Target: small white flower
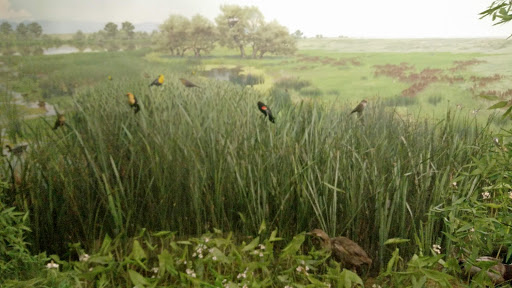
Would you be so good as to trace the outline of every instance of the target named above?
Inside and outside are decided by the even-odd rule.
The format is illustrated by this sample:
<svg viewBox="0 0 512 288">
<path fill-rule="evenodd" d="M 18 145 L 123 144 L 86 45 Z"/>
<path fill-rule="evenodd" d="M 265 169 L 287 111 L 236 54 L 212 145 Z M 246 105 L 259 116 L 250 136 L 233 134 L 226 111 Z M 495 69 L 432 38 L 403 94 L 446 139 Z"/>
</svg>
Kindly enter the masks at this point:
<svg viewBox="0 0 512 288">
<path fill-rule="evenodd" d="M 301 260 L 301 265 L 305 265 L 305 261 L 303 260 Z"/>
<path fill-rule="evenodd" d="M 199 258 L 203 259 L 201 258 L 203 258 L 203 254 L 199 254 L 198 257 Z"/>
<path fill-rule="evenodd" d="M 452 182 L 451 186 L 452 184 L 452 187 L 457 188 L 457 182 Z"/>
<path fill-rule="evenodd" d="M 225 284 L 227 281 L 227 279 L 223 279 L 222 284 Z"/>
<path fill-rule="evenodd" d="M 291 286 L 287 285 L 283 288 L 294 288 Z"/>
<path fill-rule="evenodd" d="M 259 257 L 263 257 L 264 255 L 261 251 L 259 254 Z"/>
<path fill-rule="evenodd" d="M 265 250 L 266 248 L 263 244 L 259 244 L 259 248 L 262 250 Z"/>
<path fill-rule="evenodd" d="M 152 271 L 155 275 L 156 274 L 159 272 L 159 267 L 154 267 L 151 269 L 151 273 Z"/>
<path fill-rule="evenodd" d="M 209 238 L 205 238 L 204 241 L 206 243 L 208 243 L 210 239 Z"/>
<path fill-rule="evenodd" d="M 305 270 L 308 271 L 311 269 L 307 266 L 305 266 Z"/>
<path fill-rule="evenodd" d="M 214 255 L 212 258 L 213 261 L 216 261 L 217 259 L 216 255 L 215 257 Z"/>
<path fill-rule="evenodd" d="M 296 269 L 297 272 L 301 272 L 303 270 L 302 266 L 298 266 Z"/>
<path fill-rule="evenodd" d="M 93 271 L 93 270 L 92 266 L 90 269 L 89 267 L 89 271 Z"/>
<path fill-rule="evenodd" d="M 441 246 L 436 244 L 433 244 L 432 249 L 435 253 L 440 254 L 441 254 Z"/>
<path fill-rule="evenodd" d="M 373 288 L 381 288 L 381 286 L 377 284 L 373 284 L 372 287 Z"/>
<path fill-rule="evenodd" d="M 214 251 L 214 249 L 212 248 L 208 250 L 210 252 L 208 253 L 213 253 Z"/>
<path fill-rule="evenodd" d="M 192 255 L 192 257 L 196 257 L 197 255 L 198 254 L 194 252 Z"/>
<path fill-rule="evenodd" d="M 484 200 L 485 199 L 489 199 L 491 196 L 489 192 L 485 192 L 481 193 L 481 194 Z"/>
<path fill-rule="evenodd" d="M 245 284 L 241 287 L 244 288 L 248 288 L 247 284 Z"/>
<path fill-rule="evenodd" d="M 183 263 L 184 264 L 186 265 L 187 263 L 186 259 Z"/>
<path fill-rule="evenodd" d="M 79 256 L 79 261 L 82 262 L 87 262 L 89 260 L 90 256 L 87 254 L 83 254 Z"/>
<path fill-rule="evenodd" d="M 194 278 L 196 278 L 196 274 L 193 269 L 188 269 L 187 267 L 186 272 L 186 274 Z"/>
<path fill-rule="evenodd" d="M 475 232 L 475 229 L 472 227 L 470 230 L 470 232 Z"/>
<path fill-rule="evenodd" d="M 512 191 L 509 191 L 508 194 L 510 199 L 512 199 Z"/>
<path fill-rule="evenodd" d="M 49 269 L 58 269 L 59 265 L 60 264 L 54 263 L 54 262 L 52 259 L 50 263 L 47 263 L 46 268 Z"/>
</svg>

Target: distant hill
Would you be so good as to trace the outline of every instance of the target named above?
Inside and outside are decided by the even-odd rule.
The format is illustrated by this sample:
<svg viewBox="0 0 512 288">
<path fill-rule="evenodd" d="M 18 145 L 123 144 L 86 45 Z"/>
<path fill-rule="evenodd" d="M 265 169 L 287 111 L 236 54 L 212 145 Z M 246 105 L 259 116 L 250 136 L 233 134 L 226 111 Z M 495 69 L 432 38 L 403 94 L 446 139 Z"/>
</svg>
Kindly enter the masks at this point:
<svg viewBox="0 0 512 288">
<path fill-rule="evenodd" d="M 23 21 L 24 24 L 28 24 L 32 22 L 36 22 L 40 24 L 43 28 L 43 34 L 64 34 L 75 33 L 79 30 L 85 33 L 91 33 L 96 32 L 103 29 L 107 22 L 100 22 L 78 21 L 58 21 L 38 20 L 33 21 Z M 135 31 L 147 32 L 151 32 L 154 30 L 158 30 L 159 23 L 148 22 L 138 23 L 132 23 L 135 27 Z M 118 25 L 118 30 L 121 26 L 121 22 L 113 22 Z M 13 29 L 18 23 L 12 22 Z M 0 22 L 4 22 L 1 20 L 0 18 Z"/>
</svg>

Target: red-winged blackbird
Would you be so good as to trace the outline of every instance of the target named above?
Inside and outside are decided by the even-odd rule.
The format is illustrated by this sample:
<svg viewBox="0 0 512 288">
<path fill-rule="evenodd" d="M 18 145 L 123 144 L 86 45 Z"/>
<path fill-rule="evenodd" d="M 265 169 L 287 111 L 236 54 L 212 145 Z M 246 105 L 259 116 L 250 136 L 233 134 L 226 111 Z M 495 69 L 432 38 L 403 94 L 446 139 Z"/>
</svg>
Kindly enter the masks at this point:
<svg viewBox="0 0 512 288">
<path fill-rule="evenodd" d="M 266 116 L 268 116 L 269 121 L 272 121 L 270 122 L 275 123 L 275 118 L 274 118 L 270 109 L 268 106 L 261 102 L 258 102 L 257 105 L 258 105 L 258 109 Z"/>
<path fill-rule="evenodd" d="M 183 78 L 179 78 L 179 79 L 184 86 L 188 88 L 190 88 L 195 87 L 200 88 L 200 87 L 188 80 Z"/>
<path fill-rule="evenodd" d="M 13 149 L 9 144 L 5 145 L 5 146 L 11 154 L 13 154 L 17 156 L 19 156 L 27 149 L 28 145 L 29 144 L 24 144 L 16 146 Z"/>
<path fill-rule="evenodd" d="M 157 79 L 156 79 L 149 85 L 150 87 L 154 85 L 157 86 L 161 86 L 163 84 L 164 80 L 164 77 L 161 73 Z"/>
<path fill-rule="evenodd" d="M 127 93 L 126 95 L 128 98 L 128 102 L 131 108 L 133 108 L 135 114 L 140 111 L 140 107 L 136 98 L 132 93 Z"/>
<path fill-rule="evenodd" d="M 359 116 L 361 116 L 367 104 L 367 100 L 362 100 L 350 114 L 357 112 Z"/>
<path fill-rule="evenodd" d="M 54 125 L 53 130 L 55 130 L 65 125 L 65 118 L 64 114 L 57 113 L 57 118 Z"/>
<path fill-rule="evenodd" d="M 345 237 L 340 237 L 330 238 L 323 230 L 315 229 L 307 234 L 314 236 L 317 241 L 319 240 L 321 248 L 325 249 L 330 252 L 332 257 L 337 261 L 340 262 L 354 270 L 363 264 L 371 265 L 372 261 L 367 254 L 358 244 L 351 240 Z"/>
</svg>

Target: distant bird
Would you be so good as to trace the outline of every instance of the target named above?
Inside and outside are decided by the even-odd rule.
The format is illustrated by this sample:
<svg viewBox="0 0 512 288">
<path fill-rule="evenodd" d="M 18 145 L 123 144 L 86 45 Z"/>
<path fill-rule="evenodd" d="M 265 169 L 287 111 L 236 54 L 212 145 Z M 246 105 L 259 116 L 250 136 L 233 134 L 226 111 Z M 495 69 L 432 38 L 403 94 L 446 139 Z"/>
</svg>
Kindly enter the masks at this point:
<svg viewBox="0 0 512 288">
<path fill-rule="evenodd" d="M 352 114 L 356 112 L 357 112 L 359 116 L 361 116 L 367 104 L 367 100 L 362 100 L 351 112 L 350 114 Z"/>
<path fill-rule="evenodd" d="M 112 76 L 109 75 L 108 78 L 108 80 L 112 81 L 111 80 L 113 79 Z"/>
<path fill-rule="evenodd" d="M 57 113 L 57 118 L 54 125 L 53 130 L 55 130 L 65 125 L 65 118 L 64 114 Z"/>
<path fill-rule="evenodd" d="M 372 261 L 367 254 L 358 244 L 351 240 L 345 237 L 341 237 L 330 238 L 323 230 L 319 229 L 315 229 L 308 233 L 308 234 L 313 236 L 317 242 L 319 241 L 320 246 L 327 251 L 331 252 L 331 257 L 333 257 L 336 261 L 340 262 L 354 270 L 363 264 L 371 265 Z"/>
<path fill-rule="evenodd" d="M 161 74 L 149 85 L 150 87 L 154 85 L 157 86 L 161 86 L 163 84 L 164 80 L 164 76 Z"/>
<path fill-rule="evenodd" d="M 24 144 L 16 146 L 13 149 L 9 144 L 5 145 L 5 146 L 11 154 L 13 154 L 17 156 L 19 156 L 27 149 L 28 145 L 29 144 Z"/>
<path fill-rule="evenodd" d="M 140 107 L 136 98 L 132 93 L 127 93 L 126 95 L 128 98 L 128 102 L 131 108 L 133 108 L 135 114 L 140 111 Z"/>
<path fill-rule="evenodd" d="M 270 122 L 275 123 L 275 118 L 274 118 L 270 109 L 268 106 L 261 102 L 258 102 L 257 105 L 258 105 L 258 109 L 266 116 L 268 116 L 269 121 L 272 121 Z"/>
<path fill-rule="evenodd" d="M 143 75 L 145 78 L 149 78 L 151 76 L 146 72 L 144 72 Z"/>
<path fill-rule="evenodd" d="M 512 280 L 512 265 L 508 264 L 505 264 L 499 259 L 487 256 L 476 258 L 476 262 L 496 262 L 496 264 L 489 268 L 486 273 L 487 273 L 488 277 L 492 280 L 495 285 L 503 283 L 503 282 Z M 465 261 L 465 260 L 458 261 L 464 273 L 472 278 L 474 276 L 483 269 L 476 266 L 467 267 L 470 265 L 464 265 Z"/>
<path fill-rule="evenodd" d="M 188 88 L 190 88 L 194 87 L 201 88 L 198 86 L 192 82 L 188 80 L 183 78 L 179 78 L 179 79 L 184 86 Z"/>
</svg>

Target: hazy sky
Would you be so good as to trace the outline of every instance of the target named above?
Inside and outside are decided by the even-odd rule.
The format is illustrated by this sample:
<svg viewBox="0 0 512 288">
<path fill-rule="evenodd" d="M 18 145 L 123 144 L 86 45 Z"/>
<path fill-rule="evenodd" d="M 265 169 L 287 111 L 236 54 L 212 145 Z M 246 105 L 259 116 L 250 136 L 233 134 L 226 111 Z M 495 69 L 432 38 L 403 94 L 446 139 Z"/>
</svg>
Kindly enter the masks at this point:
<svg viewBox="0 0 512 288">
<path fill-rule="evenodd" d="M 18 21 L 23 20 L 72 20 L 106 22 L 111 21 L 116 22 L 129 21 L 133 23 L 146 22 L 162 23 L 170 14 L 181 14 L 189 17 L 199 13 L 212 20 L 220 13 L 219 6 L 225 4 L 236 4 L 244 6 L 257 6 L 264 15 L 266 20 L 276 20 L 281 24 L 289 28 L 290 32 L 301 30 L 308 36 L 319 34 L 326 36 L 339 36 L 380 38 L 463 37 L 508 37 L 512 32 L 512 24 L 493 26 L 489 18 L 479 20 L 478 13 L 484 10 L 491 4 L 492 0 L 347 0 L 176 0 L 0 0 L 0 20 Z"/>
</svg>

